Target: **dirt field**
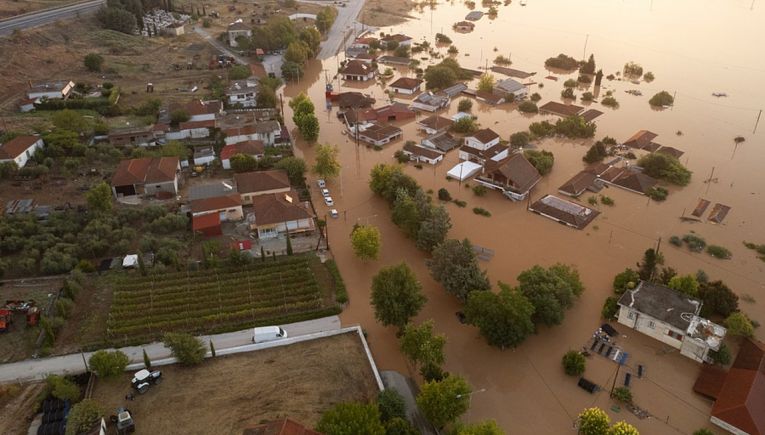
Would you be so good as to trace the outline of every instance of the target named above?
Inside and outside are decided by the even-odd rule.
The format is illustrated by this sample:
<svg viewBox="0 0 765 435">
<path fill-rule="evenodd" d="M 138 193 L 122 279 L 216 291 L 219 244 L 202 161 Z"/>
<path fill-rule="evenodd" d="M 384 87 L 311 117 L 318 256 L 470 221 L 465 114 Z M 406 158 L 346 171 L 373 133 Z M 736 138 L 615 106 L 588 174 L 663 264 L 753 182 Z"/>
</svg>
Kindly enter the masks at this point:
<svg viewBox="0 0 765 435">
<path fill-rule="evenodd" d="M 4 385 L 0 387 L 0 433 L 5 434 L 26 434 L 31 420 L 34 416 L 36 411 L 37 397 L 44 387 L 44 383 L 30 383 L 21 385 L 14 384 Z"/>
<path fill-rule="evenodd" d="M 377 27 L 385 27 L 400 24 L 412 18 L 409 13 L 416 4 L 410 0 L 367 0 L 360 14 L 359 21 L 367 25 Z"/>
<path fill-rule="evenodd" d="M 7 0 L 0 2 L 0 19 L 11 17 L 39 10 L 61 6 L 75 2 L 78 0 Z"/>
<path fill-rule="evenodd" d="M 124 397 L 128 393 L 131 374 L 126 374 L 118 380 L 97 383 L 92 397 L 111 411 L 125 404 L 134 414 L 138 434 L 174 433 L 197 434 L 224 433 L 241 433 L 242 429 L 265 421 L 288 416 L 311 427 L 318 421 L 322 412 L 334 404 L 345 401 L 367 401 L 377 396 L 377 386 L 359 338 L 353 333 L 282 347 L 217 358 L 194 368 L 171 366 L 162 367 L 164 382 L 133 401 L 125 402 Z"/>
<path fill-rule="evenodd" d="M 27 327 L 24 314 L 16 313 L 8 332 L 0 334 L 0 363 L 15 361 L 30 357 L 34 351 L 34 345 L 39 333 L 39 327 Z M 47 307 L 49 295 L 58 291 L 62 284 L 62 280 L 58 278 L 51 279 L 30 279 L 22 281 L 7 282 L 0 286 L 0 304 L 4 304 L 6 300 L 35 300 L 41 308 Z"/>
</svg>

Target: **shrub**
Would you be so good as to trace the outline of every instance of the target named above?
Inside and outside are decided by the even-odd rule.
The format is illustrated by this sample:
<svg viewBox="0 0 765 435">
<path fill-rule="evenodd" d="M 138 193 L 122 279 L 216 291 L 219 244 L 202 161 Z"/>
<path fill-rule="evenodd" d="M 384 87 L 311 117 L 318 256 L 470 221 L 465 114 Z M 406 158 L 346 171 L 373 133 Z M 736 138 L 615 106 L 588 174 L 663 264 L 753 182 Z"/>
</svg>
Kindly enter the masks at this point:
<svg viewBox="0 0 765 435">
<path fill-rule="evenodd" d="M 469 117 L 462 117 L 452 125 L 452 130 L 457 133 L 466 134 L 472 133 L 478 130 L 478 127 L 474 119 Z"/>
<path fill-rule="evenodd" d="M 624 67 L 623 71 L 625 76 L 626 75 L 638 77 L 642 76 L 643 72 L 643 68 L 639 64 L 632 62 L 628 62 Z"/>
<path fill-rule="evenodd" d="M 601 195 L 600 198 L 601 203 L 608 206 L 613 206 L 615 203 L 613 199 L 607 196 L 603 195 Z"/>
<path fill-rule="evenodd" d="M 583 75 L 585 74 L 578 76 L 577 81 L 580 83 L 588 84 L 592 83 L 592 78 L 588 75 Z"/>
<path fill-rule="evenodd" d="M 492 215 L 491 214 L 488 210 L 478 207 L 474 207 L 473 210 L 474 214 L 480 215 L 482 216 L 489 217 Z"/>
<path fill-rule="evenodd" d="M 561 97 L 564 99 L 574 99 L 576 98 L 576 94 L 574 93 L 573 88 L 565 88 L 561 93 Z"/>
<path fill-rule="evenodd" d="M 481 197 L 485 196 L 488 191 L 488 190 L 485 186 L 480 184 L 476 184 L 476 185 L 472 187 L 472 190 L 475 195 Z"/>
<path fill-rule="evenodd" d="M 453 203 L 459 207 L 462 208 L 466 207 L 467 203 L 466 201 L 456 199 L 452 201 L 454 202 Z"/>
<path fill-rule="evenodd" d="M 581 97 L 581 100 L 585 102 L 590 102 L 594 100 L 594 96 L 592 92 L 586 91 L 588 92 L 584 92 Z"/>
<path fill-rule="evenodd" d="M 348 296 L 344 281 L 334 260 L 330 259 L 325 262 L 325 265 L 329 271 L 333 278 L 334 283 L 335 295 L 335 300 L 340 304 L 345 304 L 348 300 Z"/>
<path fill-rule="evenodd" d="M 706 243 L 704 239 L 700 237 L 693 234 L 686 234 L 682 239 L 690 250 L 693 252 L 702 252 L 706 246 Z"/>
<path fill-rule="evenodd" d="M 603 309 L 602 307 L 601 314 L 602 318 L 608 320 L 614 319 L 619 309 L 618 303 L 618 299 L 613 296 L 609 296 L 604 302 Z"/>
<path fill-rule="evenodd" d="M 557 120 L 555 124 L 555 133 L 559 135 L 574 139 L 575 138 L 589 138 L 594 137 L 597 127 L 594 123 L 585 121 L 581 116 L 573 116 Z"/>
<path fill-rule="evenodd" d="M 542 138 L 554 136 L 556 133 L 556 126 L 548 121 L 533 122 L 529 127 L 529 131 L 534 138 Z"/>
<path fill-rule="evenodd" d="M 564 88 L 575 88 L 577 85 L 577 81 L 573 79 L 568 79 L 563 83 Z"/>
<path fill-rule="evenodd" d="M 46 377 L 46 389 L 47 393 L 58 399 L 67 400 L 71 402 L 79 401 L 81 392 L 79 386 L 65 377 L 57 375 L 50 375 Z"/>
<path fill-rule="evenodd" d="M 92 399 L 86 399 L 74 405 L 67 417 L 66 424 L 66 435 L 75 435 L 83 433 L 90 433 L 90 430 L 94 428 L 105 414 L 105 409 L 99 403 Z"/>
<path fill-rule="evenodd" d="M 387 388 L 378 394 L 377 401 L 381 421 L 386 422 L 394 418 L 406 418 L 406 408 L 404 398 L 395 390 L 391 388 Z"/>
<path fill-rule="evenodd" d="M 178 359 L 180 365 L 196 365 L 202 362 L 206 353 L 206 348 L 202 342 L 198 339 L 189 334 L 183 333 L 165 333 L 163 340 L 164 345 L 170 349 L 173 356 Z"/>
<path fill-rule="evenodd" d="M 458 106 L 458 111 L 461 112 L 470 112 L 472 108 L 473 104 L 471 100 L 466 98 L 464 98 L 459 101 Z"/>
<path fill-rule="evenodd" d="M 596 205 L 598 204 L 598 200 L 596 196 L 592 196 L 588 197 L 588 200 L 587 200 L 590 205 Z"/>
<path fill-rule="evenodd" d="M 602 141 L 598 141 L 590 147 L 585 155 L 582 159 L 587 163 L 593 163 L 601 161 L 608 155 L 608 152 L 605 143 Z"/>
<path fill-rule="evenodd" d="M 559 54 L 558 56 L 549 58 L 545 61 L 545 66 L 549 68 L 556 68 L 566 70 L 573 70 L 578 68 L 580 63 L 575 59 L 571 57 L 564 54 Z"/>
<path fill-rule="evenodd" d="M 723 366 L 728 365 L 731 361 L 732 357 L 729 348 L 723 342 L 720 346 L 719 351 L 710 351 L 709 356 L 713 362 L 713 363 L 723 365 Z"/>
<path fill-rule="evenodd" d="M 706 252 L 712 256 L 719 259 L 730 259 L 732 255 L 731 251 L 724 247 L 717 245 L 710 245 L 706 248 Z"/>
<path fill-rule="evenodd" d="M 457 54 L 459 53 L 459 49 L 456 46 L 452 45 L 448 48 L 447 53 L 449 54 L 453 54 L 451 55 Z"/>
<path fill-rule="evenodd" d="M 529 133 L 525 132 L 518 132 L 511 134 L 509 142 L 510 142 L 511 146 L 518 148 L 524 147 L 528 145 L 530 141 L 530 137 Z"/>
<path fill-rule="evenodd" d="M 518 107 L 518 110 L 523 113 L 538 113 L 538 108 L 536 104 L 534 102 L 530 101 L 525 101 L 521 103 L 520 103 Z"/>
<path fill-rule="evenodd" d="M 685 167 L 674 157 L 661 153 L 653 153 L 642 156 L 636 164 L 644 169 L 644 173 L 655 178 L 662 179 L 674 184 L 684 186 L 688 184 L 691 180 L 692 172 Z"/>
<path fill-rule="evenodd" d="M 646 72 L 643 76 L 643 79 L 647 82 L 652 82 L 655 78 L 654 74 L 653 73 L 649 71 L 650 72 Z"/>
<path fill-rule="evenodd" d="M 584 373 L 585 369 L 586 361 L 584 356 L 578 351 L 571 350 L 564 354 L 562 359 L 562 363 L 565 373 L 570 376 L 579 376 Z"/>
<path fill-rule="evenodd" d="M 442 201 L 451 201 L 452 198 L 450 194 L 447 189 L 441 187 L 438 191 L 438 199 Z"/>
<path fill-rule="evenodd" d="M 752 337 L 754 330 L 754 326 L 748 316 L 741 312 L 734 312 L 728 316 L 725 321 L 725 325 L 728 329 L 728 333 L 735 336 Z"/>
<path fill-rule="evenodd" d="M 534 93 L 530 96 L 530 100 L 535 103 L 541 100 L 542 98 L 540 94 L 538 93 Z"/>
<path fill-rule="evenodd" d="M 677 236 L 671 236 L 669 239 L 669 243 L 675 246 L 680 247 L 682 246 L 682 240 Z"/>
<path fill-rule="evenodd" d="M 124 353 L 120 351 L 115 351 L 111 352 L 103 350 L 99 350 L 92 355 L 89 360 L 89 368 L 100 378 L 108 378 L 115 377 L 122 373 L 129 362 L 128 356 Z"/>
<path fill-rule="evenodd" d="M 629 388 L 622 386 L 614 389 L 613 394 L 614 399 L 620 402 L 628 404 L 632 402 L 632 394 Z"/>
<path fill-rule="evenodd" d="M 437 43 L 451 44 L 452 40 L 446 35 L 441 33 L 436 33 L 435 38 Z"/>
<path fill-rule="evenodd" d="M 511 60 L 509 58 L 502 55 L 498 55 L 494 60 L 494 63 L 498 65 L 507 66 L 512 64 Z"/>
<path fill-rule="evenodd" d="M 670 106 L 674 103 L 674 97 L 666 91 L 661 91 L 653 96 L 649 101 L 650 105 L 659 107 Z"/>
<path fill-rule="evenodd" d="M 524 153 L 525 158 L 535 167 L 540 174 L 544 176 L 550 173 L 554 164 L 554 157 L 553 153 L 548 151 L 542 150 L 526 150 Z"/>
<path fill-rule="evenodd" d="M 659 186 L 649 188 L 645 194 L 650 198 L 656 201 L 662 201 L 666 200 L 669 192 L 666 188 Z"/>
<path fill-rule="evenodd" d="M 88 53 L 84 58 L 84 65 L 88 71 L 95 72 L 99 72 L 101 69 L 104 62 L 104 58 L 100 55 L 96 53 Z"/>
<path fill-rule="evenodd" d="M 619 107 L 619 103 L 618 102 L 615 98 L 611 96 L 606 96 L 608 97 L 604 97 L 601 101 L 601 105 L 602 104 L 607 107 L 614 108 L 614 109 Z"/>
</svg>

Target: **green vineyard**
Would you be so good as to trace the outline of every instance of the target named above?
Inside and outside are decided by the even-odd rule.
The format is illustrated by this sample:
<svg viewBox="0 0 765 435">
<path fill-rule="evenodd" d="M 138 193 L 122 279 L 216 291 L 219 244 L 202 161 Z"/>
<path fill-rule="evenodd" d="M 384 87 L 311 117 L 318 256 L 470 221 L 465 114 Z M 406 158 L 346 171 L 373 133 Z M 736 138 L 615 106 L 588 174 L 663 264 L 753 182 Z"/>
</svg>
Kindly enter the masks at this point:
<svg viewBox="0 0 765 435">
<path fill-rule="evenodd" d="M 186 332 L 194 334 L 206 334 L 240 330 L 248 327 L 295 322 L 339 313 L 340 309 L 334 298 L 334 278 L 316 256 L 312 255 L 281 257 L 275 261 L 259 262 L 240 268 L 221 268 L 184 272 L 176 272 L 145 276 L 134 274 L 117 277 L 114 283 L 113 299 L 107 322 L 107 339 L 113 345 L 125 345 L 144 343 L 160 339 L 165 332 Z"/>
</svg>

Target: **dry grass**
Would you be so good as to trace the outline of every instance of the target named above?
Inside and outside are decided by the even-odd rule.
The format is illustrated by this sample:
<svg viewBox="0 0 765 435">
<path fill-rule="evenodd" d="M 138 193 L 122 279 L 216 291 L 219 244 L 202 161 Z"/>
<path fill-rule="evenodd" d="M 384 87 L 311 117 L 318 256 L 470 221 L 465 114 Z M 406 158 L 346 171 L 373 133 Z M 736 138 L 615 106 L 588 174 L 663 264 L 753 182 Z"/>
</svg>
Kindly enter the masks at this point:
<svg viewBox="0 0 765 435">
<path fill-rule="evenodd" d="M 4 0 L 0 2 L 0 19 L 6 18 L 31 12 L 39 10 L 51 8 L 73 3 L 78 0 Z"/>
<path fill-rule="evenodd" d="M 375 27 L 385 27 L 400 24 L 412 18 L 409 14 L 410 10 L 418 4 L 410 0 L 367 0 L 360 14 L 360 21 L 367 25 Z"/>
<path fill-rule="evenodd" d="M 37 410 L 37 397 L 44 388 L 44 383 L 37 382 L 20 385 L 13 384 L 0 386 L 0 433 L 5 434 L 23 434 L 27 433 L 30 422 Z"/>
<path fill-rule="evenodd" d="M 336 403 L 347 401 L 366 401 L 375 398 L 378 390 L 358 335 L 349 333 L 303 343 L 212 359 L 195 368 L 172 366 L 162 367 L 164 382 L 126 404 L 124 398 L 130 389 L 130 374 L 126 374 L 119 379 L 97 383 L 93 397 L 111 412 L 125 404 L 133 413 L 141 433 L 176 433 L 197 434 L 220 433 L 241 433 L 242 429 L 265 421 L 288 416 L 311 427 L 318 421 L 322 412 Z"/>
</svg>

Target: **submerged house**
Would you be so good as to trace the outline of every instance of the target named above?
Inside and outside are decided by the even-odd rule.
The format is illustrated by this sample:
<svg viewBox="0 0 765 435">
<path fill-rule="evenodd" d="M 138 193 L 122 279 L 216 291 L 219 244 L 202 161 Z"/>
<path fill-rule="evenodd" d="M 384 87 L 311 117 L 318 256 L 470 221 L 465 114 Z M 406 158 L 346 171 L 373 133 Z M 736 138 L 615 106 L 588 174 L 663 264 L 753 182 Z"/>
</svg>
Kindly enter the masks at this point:
<svg viewBox="0 0 765 435">
<path fill-rule="evenodd" d="M 498 161 L 507 157 L 509 150 L 507 146 L 500 144 L 500 137 L 497 133 L 490 129 L 482 129 L 469 136 L 464 137 L 464 145 L 460 148 L 459 155 L 459 159 L 470 161 L 483 165 L 489 160 Z"/>
<path fill-rule="evenodd" d="M 435 165 L 443 160 L 444 154 L 441 152 L 432 148 L 422 146 L 411 143 L 406 143 L 401 151 L 406 155 L 409 156 L 410 160 L 417 162 L 424 162 L 431 165 Z"/>
<path fill-rule="evenodd" d="M 624 141 L 622 145 L 627 146 L 631 148 L 642 149 L 651 152 L 655 151 L 661 147 L 661 145 L 652 141 L 659 135 L 647 130 L 640 130 L 629 138 L 625 141 Z"/>
<path fill-rule="evenodd" d="M 482 173 L 474 180 L 478 183 L 495 190 L 500 190 L 505 196 L 514 201 L 518 201 L 525 200 L 531 190 L 542 178 L 538 171 L 525 157 L 522 153 L 516 153 L 504 159 L 497 161 L 490 161 L 485 164 Z"/>
<path fill-rule="evenodd" d="M 699 316 L 703 302 L 699 300 L 665 286 L 641 280 L 635 289 L 625 291 L 618 301 L 619 310 L 618 322 L 679 350 L 681 354 L 698 362 L 709 361 L 709 351 L 718 351 L 727 332 L 725 328 Z"/>
<path fill-rule="evenodd" d="M 448 95 L 441 93 L 435 94 L 429 91 L 417 96 L 413 101 L 411 107 L 415 109 L 433 112 L 444 108 L 449 105 L 450 99 Z"/>
<path fill-rule="evenodd" d="M 402 137 L 403 133 L 401 129 L 395 126 L 391 125 L 382 124 L 375 122 L 363 128 L 359 128 L 357 133 L 358 139 L 374 146 L 381 146 L 391 142 Z"/>
<path fill-rule="evenodd" d="M 511 78 L 507 78 L 498 81 L 494 86 L 494 93 L 505 97 L 505 101 L 517 101 L 526 98 L 528 94 L 528 88 L 521 83 Z"/>
<path fill-rule="evenodd" d="M 344 80 L 353 81 L 364 81 L 373 80 L 377 70 L 371 65 L 359 60 L 349 60 L 345 65 L 341 67 L 339 71 Z"/>
<path fill-rule="evenodd" d="M 423 119 L 417 121 L 418 130 L 419 129 L 423 130 L 426 134 L 432 135 L 438 133 L 447 131 L 451 128 L 454 123 L 451 119 L 442 117 L 438 115 L 433 115 Z"/>
<path fill-rule="evenodd" d="M 584 229 L 599 213 L 598 211 L 586 206 L 551 195 L 546 195 L 529 206 L 529 211 L 536 213 L 547 218 L 576 229 Z"/>
<path fill-rule="evenodd" d="M 421 91 L 423 80 L 415 78 L 405 77 L 401 77 L 389 85 L 389 88 L 395 91 L 393 92 L 407 95 L 411 95 L 417 92 Z"/>
</svg>

